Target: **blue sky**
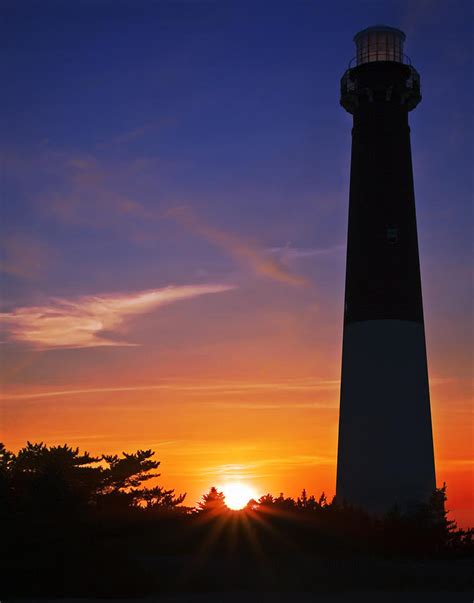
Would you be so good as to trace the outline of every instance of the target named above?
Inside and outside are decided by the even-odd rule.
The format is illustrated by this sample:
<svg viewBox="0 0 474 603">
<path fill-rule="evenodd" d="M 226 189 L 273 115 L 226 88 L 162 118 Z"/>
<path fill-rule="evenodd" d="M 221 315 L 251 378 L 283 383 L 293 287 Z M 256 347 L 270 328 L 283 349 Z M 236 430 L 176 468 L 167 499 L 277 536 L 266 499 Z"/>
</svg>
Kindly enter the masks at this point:
<svg viewBox="0 0 474 603">
<path fill-rule="evenodd" d="M 175 207 L 186 207 L 205 224 L 255 242 L 260 248 L 338 249 L 345 244 L 351 117 L 338 106 L 338 81 L 354 51 L 352 34 L 369 24 L 382 22 L 401 27 L 407 34 L 406 50 L 421 73 L 424 101 L 411 118 L 421 257 L 425 283 L 443 309 L 465 317 L 469 309 L 468 273 L 471 239 L 472 90 L 471 11 L 470 2 L 271 2 L 175 2 L 5 2 L 2 35 L 8 59 L 4 65 L 3 122 L 3 229 L 7 242 L 5 301 L 10 306 L 44 295 L 75 295 L 106 290 L 140 289 L 204 278 L 231 279 L 236 262 L 203 237 L 166 216 L 150 225 L 131 211 L 117 216 L 117 205 L 137 203 L 160 215 Z M 326 270 L 306 262 L 301 268 L 340 297 L 343 267 L 341 263 Z M 20 268 L 7 269 L 19 243 L 24 242 Z"/>
</svg>

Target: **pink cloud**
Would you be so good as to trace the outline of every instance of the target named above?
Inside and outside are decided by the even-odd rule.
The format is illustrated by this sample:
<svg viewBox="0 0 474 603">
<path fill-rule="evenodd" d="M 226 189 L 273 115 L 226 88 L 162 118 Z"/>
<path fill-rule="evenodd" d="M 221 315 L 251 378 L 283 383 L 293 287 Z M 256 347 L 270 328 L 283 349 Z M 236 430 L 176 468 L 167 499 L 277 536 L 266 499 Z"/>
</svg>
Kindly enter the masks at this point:
<svg viewBox="0 0 474 603">
<path fill-rule="evenodd" d="M 292 271 L 275 257 L 270 257 L 265 250 L 253 243 L 224 230 L 216 228 L 206 223 L 195 215 L 187 206 L 170 209 L 166 215 L 174 219 L 194 233 L 204 238 L 230 255 L 234 260 L 251 268 L 257 274 L 276 281 L 292 285 L 309 285 L 310 281 L 303 276 Z"/>
<path fill-rule="evenodd" d="M 60 299 L 53 299 L 45 306 L 21 307 L 10 312 L 0 313 L 0 322 L 6 326 L 11 339 L 27 343 L 36 348 L 42 349 L 55 348 L 83 348 L 101 346 L 118 346 L 135 344 L 116 341 L 108 336 L 109 332 L 116 330 L 129 318 L 151 311 L 160 306 L 182 300 L 189 299 L 205 294 L 224 292 L 235 287 L 228 285 L 209 284 L 205 285 L 170 286 L 164 288 L 126 294 L 106 294 L 94 296 L 82 296 L 74 300 Z"/>
</svg>

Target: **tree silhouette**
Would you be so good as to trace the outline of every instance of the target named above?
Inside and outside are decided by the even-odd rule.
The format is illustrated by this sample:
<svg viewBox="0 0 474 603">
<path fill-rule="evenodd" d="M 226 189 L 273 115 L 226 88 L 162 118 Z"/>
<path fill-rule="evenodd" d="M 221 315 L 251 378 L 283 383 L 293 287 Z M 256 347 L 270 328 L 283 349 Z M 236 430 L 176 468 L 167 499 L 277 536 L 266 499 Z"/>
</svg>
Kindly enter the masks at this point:
<svg viewBox="0 0 474 603">
<path fill-rule="evenodd" d="M 166 509 L 173 509 L 182 504 L 186 496 L 186 493 L 175 496 L 174 493 L 174 489 L 167 490 L 159 486 L 152 488 L 146 488 L 131 490 L 134 505 L 144 506 L 147 510 Z M 183 510 L 188 510 L 185 506 Z"/>
<path fill-rule="evenodd" d="M 26 509 L 32 507 L 42 512 L 56 512 L 66 507 L 76 507 L 93 502 L 101 483 L 102 468 L 92 466 L 101 460 L 97 457 L 91 457 L 88 453 L 80 454 L 78 448 L 73 449 L 67 445 L 48 447 L 42 443 L 33 444 L 29 442 L 15 455 L 2 449 L 2 468 L 3 478 L 8 481 L 10 495 L 13 497 L 16 507 Z"/>
<path fill-rule="evenodd" d="M 290 511 L 296 509 L 296 503 L 294 499 L 290 497 L 285 497 L 282 491 L 279 496 L 273 500 L 273 503 L 276 508 L 280 510 Z"/>
<path fill-rule="evenodd" d="M 122 453 L 122 456 L 114 455 L 91 456 L 88 452 L 80 453 L 78 448 L 72 448 L 67 445 L 47 447 L 43 442 L 33 444 L 28 441 L 26 446 L 15 455 L 0 444 L 0 493 L 3 507 L 19 510 L 28 510 L 40 513 L 56 513 L 67 510 L 91 507 L 102 510 L 123 509 L 130 507 L 163 508 L 174 508 L 183 502 L 185 494 L 174 497 L 174 490 L 166 490 L 157 486 L 150 489 L 140 487 L 142 483 L 160 475 L 154 471 L 161 463 L 152 459 L 155 453 L 150 450 L 139 450 L 134 453 Z"/>
<path fill-rule="evenodd" d="M 327 500 L 325 493 L 323 492 L 317 501 L 314 495 L 308 496 L 305 489 L 303 489 L 301 495 L 297 498 L 296 503 L 297 508 L 308 512 L 320 510 L 328 505 Z"/>
<path fill-rule="evenodd" d="M 198 504 L 198 508 L 199 512 L 203 513 L 207 513 L 215 515 L 228 511 L 228 508 L 225 503 L 225 496 L 223 492 L 219 492 L 216 487 L 212 486 L 208 493 L 203 495 L 201 500 Z"/>
<path fill-rule="evenodd" d="M 263 508 L 264 507 L 271 507 L 274 503 L 274 497 L 269 493 L 266 494 L 261 496 L 258 500 L 258 506 Z"/>
<path fill-rule="evenodd" d="M 143 482 L 161 475 L 153 471 L 159 467 L 160 462 L 151 460 L 155 453 L 151 450 L 139 450 L 135 453 L 122 452 L 122 456 L 114 455 L 102 455 L 101 460 L 106 463 L 107 467 L 103 468 L 98 501 L 102 511 L 122 511 L 130 507 L 138 507 L 142 503 L 147 504 L 145 499 L 150 497 L 146 494 L 143 500 L 143 491 L 139 488 Z M 158 491 L 154 497 L 158 500 Z"/>
<path fill-rule="evenodd" d="M 123 452 L 121 458 L 117 455 L 103 455 L 101 459 L 109 465 L 103 472 L 102 487 L 102 492 L 106 494 L 124 490 L 128 488 L 135 488 L 140 486 L 142 482 L 161 475 L 158 473 L 148 473 L 151 471 L 158 468 L 161 462 L 152 460 L 155 453 L 151 450 L 139 450 L 135 453 L 130 454 Z"/>
</svg>

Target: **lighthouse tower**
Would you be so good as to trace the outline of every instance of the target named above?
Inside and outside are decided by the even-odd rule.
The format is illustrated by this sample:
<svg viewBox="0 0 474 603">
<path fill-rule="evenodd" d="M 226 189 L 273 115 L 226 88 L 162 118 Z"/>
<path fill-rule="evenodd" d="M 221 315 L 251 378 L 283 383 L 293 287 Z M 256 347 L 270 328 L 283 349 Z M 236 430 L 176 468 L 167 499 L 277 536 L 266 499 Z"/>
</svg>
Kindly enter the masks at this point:
<svg viewBox="0 0 474 603">
<path fill-rule="evenodd" d="M 404 33 L 396 28 L 375 25 L 354 36 L 358 54 L 341 79 L 341 104 L 353 117 L 348 236 L 346 274 L 336 498 L 375 513 L 385 512 L 397 504 L 403 508 L 427 499 L 436 486 L 422 299 L 408 115 L 421 100 L 419 75 L 403 53 Z"/>
</svg>

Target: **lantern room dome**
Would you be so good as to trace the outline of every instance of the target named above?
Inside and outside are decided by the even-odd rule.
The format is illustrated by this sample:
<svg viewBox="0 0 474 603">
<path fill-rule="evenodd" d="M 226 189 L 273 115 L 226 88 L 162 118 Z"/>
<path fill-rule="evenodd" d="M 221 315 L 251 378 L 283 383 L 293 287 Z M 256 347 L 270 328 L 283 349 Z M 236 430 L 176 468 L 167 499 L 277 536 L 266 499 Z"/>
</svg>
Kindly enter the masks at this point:
<svg viewBox="0 0 474 603">
<path fill-rule="evenodd" d="M 399 29 L 383 25 L 376 25 L 367 28 L 359 32 L 354 36 L 354 40 L 357 50 L 357 66 L 368 62 L 385 61 L 389 61 L 403 63 L 403 59 L 404 55 L 403 50 L 404 42 L 406 38 L 405 34 Z"/>
</svg>

